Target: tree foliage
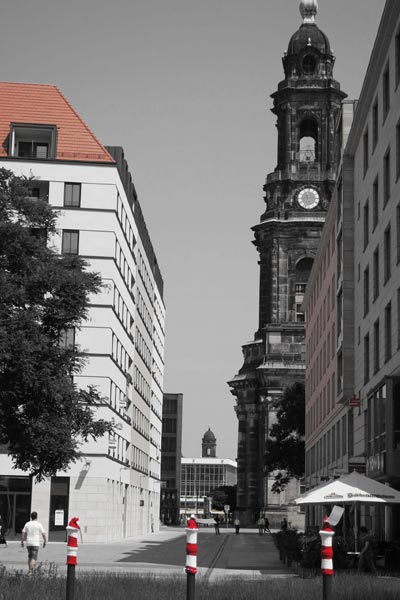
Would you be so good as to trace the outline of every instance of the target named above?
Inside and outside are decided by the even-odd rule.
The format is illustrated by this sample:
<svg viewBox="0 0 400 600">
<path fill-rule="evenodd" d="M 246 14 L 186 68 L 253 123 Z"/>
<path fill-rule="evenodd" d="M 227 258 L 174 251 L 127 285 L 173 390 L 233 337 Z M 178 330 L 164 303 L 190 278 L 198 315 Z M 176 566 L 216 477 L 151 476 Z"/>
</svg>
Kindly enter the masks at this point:
<svg viewBox="0 0 400 600">
<path fill-rule="evenodd" d="M 299 478 L 304 474 L 305 432 L 305 391 L 303 383 L 297 382 L 286 389 L 277 410 L 277 421 L 271 428 L 266 454 L 266 465 L 269 472 L 277 471 L 272 489 L 273 493 L 279 493 L 286 487 L 290 479 L 294 477 Z"/>
<path fill-rule="evenodd" d="M 212 490 L 211 494 L 212 498 L 212 505 L 213 509 L 218 510 L 224 510 L 224 505 L 229 505 L 230 511 L 234 511 L 236 508 L 236 500 L 237 486 L 232 486 L 224 485 Z"/>
<path fill-rule="evenodd" d="M 29 472 L 39 480 L 66 468 L 79 457 L 79 445 L 90 438 L 95 439 L 111 429 L 111 425 L 103 420 L 95 420 L 93 406 L 101 400 L 95 389 L 81 390 L 74 385 L 72 377 L 80 372 L 84 363 L 84 356 L 76 346 L 61 343 L 66 330 L 78 327 L 88 314 L 88 297 L 101 289 L 100 275 L 86 271 L 87 263 L 77 255 L 59 255 L 49 244 L 56 234 L 57 215 L 47 203 L 32 196 L 33 178 L 19 177 L 4 169 L 0 169 L 0 443 L 6 445 L 15 467 Z"/>
</svg>

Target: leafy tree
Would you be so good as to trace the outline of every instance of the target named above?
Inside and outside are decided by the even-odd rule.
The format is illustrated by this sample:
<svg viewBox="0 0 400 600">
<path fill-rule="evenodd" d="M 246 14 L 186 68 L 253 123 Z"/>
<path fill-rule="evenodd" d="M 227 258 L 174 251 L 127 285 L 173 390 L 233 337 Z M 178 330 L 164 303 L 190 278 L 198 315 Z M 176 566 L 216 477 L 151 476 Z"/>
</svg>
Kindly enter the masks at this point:
<svg viewBox="0 0 400 600">
<path fill-rule="evenodd" d="M 305 431 L 305 391 L 303 383 L 297 382 L 286 389 L 277 410 L 277 422 L 271 427 L 266 454 L 266 465 L 269 472 L 277 471 L 272 489 L 273 493 L 279 493 L 285 488 L 292 477 L 299 478 L 304 475 Z"/>
<path fill-rule="evenodd" d="M 87 263 L 76 255 L 59 255 L 49 244 L 56 232 L 57 215 L 47 203 L 32 196 L 33 178 L 19 177 L 5 169 L 0 169 L 0 443 L 5 445 L 15 467 L 31 473 L 38 481 L 66 468 L 79 457 L 79 444 L 91 438 L 95 439 L 111 430 L 111 424 L 94 418 L 93 406 L 101 400 L 94 387 L 82 391 L 73 384 L 72 377 L 80 372 L 85 361 L 84 356 L 75 345 L 63 343 L 67 329 L 78 327 L 88 314 L 88 295 L 98 293 L 102 285 L 100 275 L 86 271 Z"/>
<path fill-rule="evenodd" d="M 224 510 L 225 505 L 230 505 L 230 511 L 234 511 L 236 508 L 236 492 L 237 486 L 226 486 L 221 486 L 215 489 L 211 492 L 212 500 L 212 505 L 214 509 L 219 510 Z"/>
</svg>

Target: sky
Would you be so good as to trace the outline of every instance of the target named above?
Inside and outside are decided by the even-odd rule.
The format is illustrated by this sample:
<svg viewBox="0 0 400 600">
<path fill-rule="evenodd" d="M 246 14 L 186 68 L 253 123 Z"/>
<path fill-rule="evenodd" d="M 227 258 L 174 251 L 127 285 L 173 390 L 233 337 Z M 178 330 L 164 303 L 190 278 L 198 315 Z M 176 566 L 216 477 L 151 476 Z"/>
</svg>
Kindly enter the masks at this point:
<svg viewBox="0 0 400 600">
<path fill-rule="evenodd" d="M 210 426 L 217 438 L 217 457 L 235 459 L 237 447 L 237 421 L 234 409 L 235 401 L 226 383 L 243 366 L 241 345 L 253 338 L 258 322 L 258 257 L 250 227 L 258 223 L 265 206 L 262 189 L 267 174 L 276 168 L 276 131 L 270 95 L 284 77 L 281 59 L 291 36 L 300 27 L 299 0 L 67 0 L 2 0 L 0 27 L 1 81 L 55 84 L 103 144 L 123 146 L 164 280 L 167 317 L 164 391 L 183 393 L 183 456 L 201 456 L 201 437 Z M 317 24 L 327 35 L 336 58 L 334 76 L 351 99 L 359 96 L 385 0 L 319 0 Z"/>
</svg>

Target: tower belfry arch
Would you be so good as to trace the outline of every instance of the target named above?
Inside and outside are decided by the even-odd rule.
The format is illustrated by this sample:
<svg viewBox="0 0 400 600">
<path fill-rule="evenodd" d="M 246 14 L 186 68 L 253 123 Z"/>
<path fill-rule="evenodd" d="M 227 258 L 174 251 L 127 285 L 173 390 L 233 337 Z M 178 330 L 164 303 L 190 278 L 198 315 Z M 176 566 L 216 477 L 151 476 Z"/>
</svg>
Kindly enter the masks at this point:
<svg viewBox="0 0 400 600">
<path fill-rule="evenodd" d="M 259 254 L 260 269 L 258 327 L 253 340 L 242 347 L 244 359 L 243 365 L 233 379 L 228 382 L 237 402 L 235 408 L 238 418 L 238 468 L 237 503 L 244 521 L 252 522 L 274 502 L 268 490 L 269 470 L 265 462 L 265 452 L 275 405 L 287 387 L 298 381 L 304 381 L 305 361 L 305 325 L 301 305 L 316 252 L 335 183 L 340 142 L 337 125 L 341 115 L 341 105 L 345 95 L 333 77 L 334 58 L 327 35 L 316 25 L 318 6 L 317 0 L 302 0 L 300 4 L 301 26 L 291 37 L 282 59 L 284 78 L 271 96 L 273 100 L 272 112 L 276 115 L 278 136 L 277 164 L 273 172 L 268 173 L 264 187 L 266 206 L 258 224 L 253 227 L 255 245 Z"/>
</svg>

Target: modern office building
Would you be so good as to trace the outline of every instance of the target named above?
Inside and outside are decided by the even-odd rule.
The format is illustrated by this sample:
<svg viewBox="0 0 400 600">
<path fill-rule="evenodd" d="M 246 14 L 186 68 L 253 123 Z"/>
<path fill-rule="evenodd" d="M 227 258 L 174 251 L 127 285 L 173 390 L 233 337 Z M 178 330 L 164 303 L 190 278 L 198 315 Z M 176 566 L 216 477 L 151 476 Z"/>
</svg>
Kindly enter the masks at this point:
<svg viewBox="0 0 400 600">
<path fill-rule="evenodd" d="M 89 542 L 107 541 L 146 533 L 159 524 L 161 426 L 163 391 L 165 309 L 163 299 L 163 280 L 130 173 L 121 148 L 103 146 L 56 87 L 48 85 L 0 83 L 0 165 L 19 175 L 34 176 L 38 181 L 33 194 L 47 201 L 59 212 L 58 233 L 52 241 L 58 253 L 78 254 L 87 260 L 91 269 L 101 274 L 105 286 L 99 294 L 90 298 L 89 317 L 78 330 L 68 332 L 69 343 L 77 344 L 85 353 L 88 362 L 74 381 L 81 389 L 93 384 L 105 399 L 104 405 L 96 409 L 98 416 L 115 423 L 115 434 L 82 445 L 83 457 L 67 471 L 40 483 L 32 483 L 27 473 L 12 468 L 11 460 L 6 453 L 0 454 L 0 512 L 6 521 L 11 536 L 18 535 L 32 508 L 36 510 L 51 540 L 65 539 L 65 525 L 72 516 L 79 516 L 84 539 Z"/>
<path fill-rule="evenodd" d="M 230 459 L 223 459 L 217 458 L 216 452 L 217 446 L 217 441 L 215 436 L 210 427 L 205 433 L 202 439 L 202 458 L 182 458 L 181 465 L 181 514 L 201 514 L 208 513 L 210 508 L 210 498 L 213 491 L 222 486 L 235 486 L 237 483 L 237 462 Z"/>
<path fill-rule="evenodd" d="M 271 499 L 270 489 L 273 476 L 264 460 L 271 426 L 275 418 L 277 401 L 282 398 L 285 388 L 298 381 L 304 381 L 305 367 L 305 327 L 302 303 L 337 176 L 337 160 L 340 141 L 336 125 L 341 115 L 341 104 L 345 96 L 333 75 L 335 58 L 326 35 L 316 24 L 317 4 L 315 0 L 302 0 L 299 7 L 303 22 L 292 36 L 283 57 L 284 78 L 273 95 L 273 113 L 277 116 L 278 148 L 276 169 L 268 175 L 264 188 L 266 207 L 259 224 L 253 228 L 255 238 L 254 243 L 260 255 L 260 280 L 258 328 L 253 340 L 243 346 L 244 364 L 229 384 L 236 399 L 236 409 L 238 420 L 238 479 L 237 502 L 244 522 L 255 522 L 261 512 L 268 510 Z M 300 482 L 294 481 L 284 497 L 288 505 L 300 492 Z"/>
<path fill-rule="evenodd" d="M 165 393 L 163 401 L 162 436 L 161 457 L 161 488 L 160 511 L 160 519 L 163 524 L 178 525 L 180 517 L 181 475 L 182 435 L 183 401 L 183 395 L 179 394 Z"/>
</svg>

